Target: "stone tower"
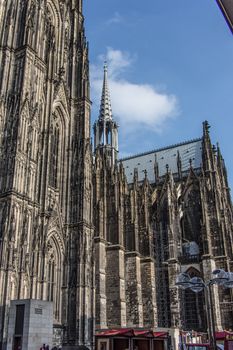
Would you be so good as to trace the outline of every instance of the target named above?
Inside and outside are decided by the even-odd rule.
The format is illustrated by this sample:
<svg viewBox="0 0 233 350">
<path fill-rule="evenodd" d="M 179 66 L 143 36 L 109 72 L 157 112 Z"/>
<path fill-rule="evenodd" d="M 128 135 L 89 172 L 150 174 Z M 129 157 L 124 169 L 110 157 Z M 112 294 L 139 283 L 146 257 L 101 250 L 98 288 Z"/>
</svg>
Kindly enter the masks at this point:
<svg viewBox="0 0 233 350">
<path fill-rule="evenodd" d="M 3 0 L 0 5 L 0 173 L 0 349 L 4 349 L 7 338 L 8 304 L 10 300 L 30 298 L 53 301 L 54 309 L 54 332 L 58 336 L 64 328 L 63 343 L 71 348 L 80 345 L 93 346 L 93 266 L 92 185 L 92 156 L 90 138 L 90 113 L 88 48 L 84 31 L 84 20 L 82 12 L 82 0 L 63 1 L 55 0 Z"/>
<path fill-rule="evenodd" d="M 107 79 L 107 71 L 105 66 L 103 88 L 99 118 L 94 126 L 95 146 L 94 184 L 94 215 L 95 233 L 96 309 L 96 329 L 119 327 L 156 327 L 157 323 L 155 272 L 153 245 L 153 233 L 148 219 L 150 203 L 148 199 L 149 189 L 149 184 L 146 178 L 141 187 L 137 180 L 137 174 L 136 170 L 132 187 L 128 186 L 123 165 L 117 160 L 118 148 L 118 127 L 112 116 L 111 104 L 109 95 Z"/>
</svg>

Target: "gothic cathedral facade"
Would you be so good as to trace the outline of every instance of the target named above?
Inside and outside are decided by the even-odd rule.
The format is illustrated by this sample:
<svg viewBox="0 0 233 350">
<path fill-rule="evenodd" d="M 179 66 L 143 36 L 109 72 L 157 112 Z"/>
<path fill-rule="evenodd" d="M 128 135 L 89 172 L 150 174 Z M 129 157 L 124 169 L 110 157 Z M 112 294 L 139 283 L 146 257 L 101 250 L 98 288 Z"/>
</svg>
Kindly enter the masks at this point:
<svg viewBox="0 0 233 350">
<path fill-rule="evenodd" d="M 62 325 L 64 333 L 63 343 L 72 346 L 83 344 L 92 348 L 93 342 L 93 303 L 94 279 L 92 207 L 92 152 L 90 140 L 90 109 L 88 47 L 85 37 L 82 10 L 82 0 L 61 1 L 55 0 L 5 0 L 0 2 L 0 199 L 0 306 L 0 348 L 4 349 L 6 343 L 9 301 L 13 299 L 40 299 L 53 301 L 55 331 L 59 333 Z"/>
<path fill-rule="evenodd" d="M 200 277 L 206 281 L 210 279 L 215 268 L 233 272 L 233 226 L 232 205 L 225 164 L 219 146 L 215 147 L 211 142 L 208 122 L 203 122 L 203 134 L 200 138 L 118 160 L 118 126 L 113 117 L 107 78 L 107 70 L 105 66 L 103 89 L 99 117 L 94 126 L 94 169 L 93 173 L 94 203 L 96 294 L 96 330 L 117 327 L 154 328 L 158 327 L 200 331 L 207 331 L 206 309 L 204 293 L 195 293 L 189 290 L 179 291 L 175 284 L 178 273 L 187 273 L 192 277 Z M 224 289 L 213 286 L 213 298 L 216 330 L 233 329 L 233 296 L 232 289 Z"/>
<path fill-rule="evenodd" d="M 36 299 L 52 301 L 54 312 L 54 333 L 61 336 L 63 345 L 69 348 L 85 345 L 91 349 L 94 345 L 94 330 L 118 327 L 177 328 L 188 330 L 202 330 L 206 327 L 204 295 L 185 291 L 179 291 L 175 285 L 176 275 L 181 272 L 208 279 L 213 269 L 220 267 L 233 272 L 233 227 L 232 206 L 225 164 L 218 145 L 216 149 L 211 143 L 208 122 L 203 123 L 203 136 L 197 139 L 119 160 L 118 155 L 118 126 L 112 114 L 107 77 L 107 68 L 105 67 L 103 89 L 99 118 L 94 125 L 94 155 L 91 139 L 88 47 L 85 36 L 82 0 L 2 0 L 0 6 L 0 263 L 0 350 L 6 349 L 9 300 L 20 299 Z M 225 290 L 214 286 L 213 291 L 216 328 L 233 328 L 233 297 L 231 289 Z"/>
</svg>

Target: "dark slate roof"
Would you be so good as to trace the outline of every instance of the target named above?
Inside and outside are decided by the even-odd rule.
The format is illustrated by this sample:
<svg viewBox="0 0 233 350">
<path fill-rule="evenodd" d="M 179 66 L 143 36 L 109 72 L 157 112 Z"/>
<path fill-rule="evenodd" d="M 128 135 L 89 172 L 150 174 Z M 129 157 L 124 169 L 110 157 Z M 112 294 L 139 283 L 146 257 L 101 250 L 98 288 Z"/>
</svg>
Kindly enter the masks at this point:
<svg viewBox="0 0 233 350">
<path fill-rule="evenodd" d="M 192 161 L 192 165 L 194 169 L 199 169 L 202 163 L 202 139 L 200 138 L 178 144 L 173 145 L 163 148 L 121 159 L 124 167 L 126 176 L 129 184 L 133 182 L 134 170 L 136 168 L 138 169 L 138 173 L 139 181 L 143 181 L 145 174 L 145 169 L 147 172 L 147 176 L 150 182 L 153 183 L 155 179 L 154 170 L 155 160 L 156 158 L 159 166 L 159 175 L 160 177 L 165 175 L 167 171 L 167 165 L 169 166 L 169 170 L 174 174 L 178 172 L 177 165 L 177 155 L 179 151 L 182 167 L 182 172 L 187 171 L 190 166 L 190 158 Z"/>
</svg>

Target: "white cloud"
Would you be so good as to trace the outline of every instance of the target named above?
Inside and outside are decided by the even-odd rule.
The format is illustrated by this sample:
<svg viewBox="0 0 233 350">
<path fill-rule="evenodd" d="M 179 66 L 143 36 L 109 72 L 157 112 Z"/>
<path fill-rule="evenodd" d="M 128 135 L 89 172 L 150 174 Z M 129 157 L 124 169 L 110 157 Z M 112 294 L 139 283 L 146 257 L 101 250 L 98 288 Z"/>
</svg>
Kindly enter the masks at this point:
<svg viewBox="0 0 233 350">
<path fill-rule="evenodd" d="M 131 67 L 135 59 L 129 53 L 109 48 L 105 57 L 102 55 L 98 57 L 98 62 L 107 60 L 109 68 L 109 82 L 113 113 L 120 125 L 128 125 L 128 131 L 143 127 L 152 128 L 158 132 L 162 127 L 164 122 L 176 115 L 178 111 L 178 104 L 176 96 L 167 94 L 163 92 L 159 92 L 154 86 L 147 84 L 137 84 L 122 78 L 123 72 Z M 97 62 L 97 65 L 91 67 L 92 75 L 92 90 L 95 104 L 99 104 L 102 86 L 102 81 L 103 71 L 101 66 Z"/>
<path fill-rule="evenodd" d="M 107 24 L 108 25 L 121 23 L 123 21 L 123 17 L 118 13 L 120 12 L 115 12 L 112 18 L 111 18 L 106 22 Z"/>
<path fill-rule="evenodd" d="M 103 76 L 103 65 L 105 61 L 107 61 L 108 67 L 108 71 L 109 81 L 115 80 L 119 78 L 120 74 L 127 68 L 128 68 L 132 65 L 135 58 L 127 52 L 124 52 L 119 50 L 115 50 L 108 46 L 106 55 L 99 55 L 97 59 L 97 64 L 91 66 L 91 77 L 94 82 L 99 81 L 97 80 L 102 80 Z"/>
</svg>

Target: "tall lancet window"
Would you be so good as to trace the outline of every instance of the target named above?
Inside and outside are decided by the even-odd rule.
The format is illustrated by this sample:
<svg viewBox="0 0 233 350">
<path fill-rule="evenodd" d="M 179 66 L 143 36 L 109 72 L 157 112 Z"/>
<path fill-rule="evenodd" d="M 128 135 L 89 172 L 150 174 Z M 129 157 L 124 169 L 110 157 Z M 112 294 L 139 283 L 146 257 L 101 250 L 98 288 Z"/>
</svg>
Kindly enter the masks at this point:
<svg viewBox="0 0 233 350">
<path fill-rule="evenodd" d="M 47 275 L 47 282 L 48 280 L 47 286 L 48 290 L 47 291 L 47 297 L 48 301 L 54 301 L 55 279 L 55 253 L 53 249 L 52 245 L 49 241 L 48 246 L 48 256 Z"/>
<path fill-rule="evenodd" d="M 206 331 L 205 303 L 204 293 L 203 291 L 199 293 L 195 293 L 189 289 L 181 292 L 182 298 L 181 300 L 183 307 L 181 311 L 181 316 L 182 328 L 185 330 Z M 187 272 L 191 277 L 202 277 L 199 271 L 192 267 L 190 267 Z"/>
<path fill-rule="evenodd" d="M 56 123 L 52 128 L 51 133 L 50 153 L 50 166 L 49 185 L 52 187 L 57 188 L 58 184 L 58 173 L 59 153 L 59 142 L 60 134 L 59 127 Z"/>
<path fill-rule="evenodd" d="M 63 257 L 62 248 L 61 246 L 54 236 L 51 236 L 47 242 L 46 265 L 47 291 L 46 300 L 53 302 L 53 307 L 54 321 L 59 323 L 61 320 L 61 304 L 62 300 L 61 295 L 62 275 Z"/>
</svg>

